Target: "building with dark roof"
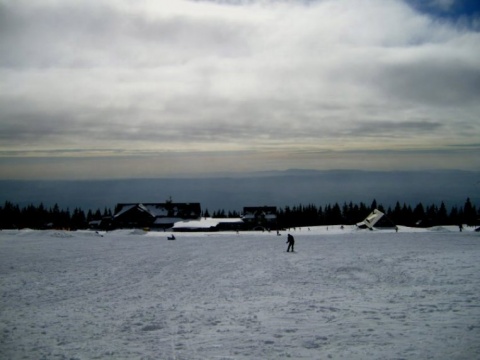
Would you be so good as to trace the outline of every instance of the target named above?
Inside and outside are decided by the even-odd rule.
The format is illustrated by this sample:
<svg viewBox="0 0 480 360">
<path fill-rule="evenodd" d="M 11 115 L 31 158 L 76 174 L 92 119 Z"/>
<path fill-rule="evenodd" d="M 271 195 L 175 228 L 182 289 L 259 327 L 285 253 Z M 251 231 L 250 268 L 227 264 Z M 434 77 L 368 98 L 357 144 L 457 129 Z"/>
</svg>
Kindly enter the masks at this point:
<svg viewBox="0 0 480 360">
<path fill-rule="evenodd" d="M 277 210 L 275 206 L 263 206 L 261 207 L 244 207 L 243 212 L 241 217 L 244 222 L 246 227 L 253 230 L 262 230 L 277 229 Z"/>
<path fill-rule="evenodd" d="M 201 216 L 201 207 L 199 203 L 179 203 L 168 202 L 164 203 L 123 203 L 117 204 L 113 218 L 112 224 L 114 228 L 161 228 L 165 229 L 170 228 L 177 222 L 192 219 L 199 219 Z"/>
</svg>

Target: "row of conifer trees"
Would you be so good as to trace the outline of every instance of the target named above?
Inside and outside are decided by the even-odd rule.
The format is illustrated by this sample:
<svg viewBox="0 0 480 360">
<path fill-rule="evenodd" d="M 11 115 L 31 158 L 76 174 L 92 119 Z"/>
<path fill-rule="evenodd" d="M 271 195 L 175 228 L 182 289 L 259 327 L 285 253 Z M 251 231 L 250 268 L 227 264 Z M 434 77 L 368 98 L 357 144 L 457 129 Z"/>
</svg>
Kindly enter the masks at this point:
<svg viewBox="0 0 480 360">
<path fill-rule="evenodd" d="M 86 229 L 92 221 L 98 221 L 105 217 L 112 217 L 111 209 L 105 208 L 103 212 L 99 209 L 95 211 L 89 210 L 86 214 L 81 208 L 75 208 L 73 211 L 61 209 L 57 203 L 53 207 L 47 208 L 42 203 L 37 206 L 33 205 L 29 205 L 21 208 L 19 205 L 6 201 L 3 207 L 0 207 L 0 227 L 3 229 L 22 228 L 43 229 L 51 228 L 62 229 Z"/>
<path fill-rule="evenodd" d="M 468 197 L 462 207 L 454 206 L 448 209 L 443 201 L 439 205 L 433 204 L 425 206 L 420 203 L 413 207 L 404 203 L 397 202 L 394 207 L 390 207 L 386 208 L 374 199 L 369 206 L 362 202 L 359 204 L 347 203 L 322 206 L 317 206 L 313 204 L 306 205 L 289 206 L 277 209 L 277 217 L 280 227 L 320 226 L 329 225 L 353 225 L 363 220 L 369 213 L 375 209 L 382 211 L 392 222 L 398 225 L 426 227 L 440 225 L 457 225 L 462 224 L 475 225 L 479 222 L 480 210 L 475 207 Z M 219 218 L 240 216 L 237 212 L 227 212 L 221 210 L 213 213 L 212 217 Z M 209 217 L 208 209 L 205 216 Z"/>
<path fill-rule="evenodd" d="M 364 203 L 356 204 L 350 203 L 327 205 L 323 207 L 311 204 L 307 205 L 288 206 L 277 209 L 277 216 L 278 226 L 285 228 L 306 226 L 350 224 L 352 225 L 363 220 L 373 209 L 377 209 L 385 213 L 392 222 L 398 225 L 426 227 L 438 225 L 457 225 L 461 224 L 474 225 L 479 225 L 480 210 L 467 198 L 463 206 L 454 206 L 448 209 L 443 202 L 438 205 L 434 204 L 425 206 L 421 203 L 413 207 L 397 202 L 395 206 L 386 208 L 375 200 L 369 206 Z M 99 208 L 95 211 L 89 210 L 86 214 L 81 208 L 76 208 L 72 211 L 61 209 L 56 203 L 53 207 L 47 208 L 42 204 L 38 205 L 29 205 L 22 208 L 8 201 L 0 209 L 0 228 L 4 229 L 21 228 L 44 229 L 48 228 L 67 229 L 87 229 L 92 222 L 112 217 L 111 209 L 105 208 L 102 212 Z M 201 216 L 206 217 L 227 218 L 239 217 L 240 213 L 234 211 L 216 210 L 211 215 L 206 209 Z"/>
<path fill-rule="evenodd" d="M 338 225 L 342 224 L 351 225 L 355 224 L 363 220 L 369 213 L 375 209 L 382 211 L 394 224 L 415 227 L 427 227 L 441 225 L 458 225 L 462 224 L 473 225 L 478 225 L 480 213 L 472 203 L 468 197 L 463 207 L 452 206 L 449 210 L 442 201 L 440 205 L 432 204 L 426 206 L 419 202 L 415 207 L 397 202 L 394 207 L 390 207 L 386 208 L 374 200 L 370 206 L 363 203 L 357 204 L 349 203 L 329 205 L 323 207 L 316 207 L 315 205 L 288 207 L 279 210 L 277 215 L 279 221 L 284 227 L 301 226 L 328 225 Z"/>
</svg>

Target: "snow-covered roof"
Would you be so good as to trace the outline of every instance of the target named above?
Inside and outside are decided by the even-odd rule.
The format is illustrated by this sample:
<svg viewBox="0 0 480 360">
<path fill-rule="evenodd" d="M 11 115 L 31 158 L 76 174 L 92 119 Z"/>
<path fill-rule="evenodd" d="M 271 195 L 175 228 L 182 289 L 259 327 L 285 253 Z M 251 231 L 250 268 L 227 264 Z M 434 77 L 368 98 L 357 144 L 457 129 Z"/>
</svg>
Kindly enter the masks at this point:
<svg viewBox="0 0 480 360">
<path fill-rule="evenodd" d="M 133 204 L 129 205 L 123 206 L 121 210 L 116 214 L 113 216 L 116 218 L 122 215 L 126 212 L 130 210 L 136 206 L 135 204 Z"/>
<path fill-rule="evenodd" d="M 124 204 L 119 212 L 114 215 L 114 218 L 117 218 L 121 216 L 127 212 L 135 208 L 137 208 L 139 211 L 144 212 L 148 214 L 153 217 L 156 215 L 152 212 L 150 207 L 140 203 L 137 204 Z"/>
<path fill-rule="evenodd" d="M 185 220 L 176 222 L 173 227 L 175 230 L 180 228 L 185 229 L 208 229 L 217 226 L 222 223 L 228 223 L 233 224 L 237 223 L 239 224 L 243 224 L 243 221 L 239 218 L 203 218 L 196 220 Z"/>
<path fill-rule="evenodd" d="M 168 216 L 168 211 L 164 206 L 148 204 L 149 205 L 146 205 L 150 213 L 156 217 L 164 216 Z"/>
<path fill-rule="evenodd" d="M 145 212 L 153 216 L 155 215 L 151 213 L 149 208 L 146 206 L 142 204 L 138 204 L 137 206 L 139 209 L 140 210 Z"/>
<path fill-rule="evenodd" d="M 120 207 L 120 211 L 113 216 L 116 218 L 120 216 L 134 208 L 136 208 L 140 211 L 147 213 L 155 218 L 162 217 L 169 217 L 190 218 L 200 216 L 201 212 L 201 207 L 199 203 L 137 203 L 133 204 L 119 204 L 116 206 Z"/>
</svg>

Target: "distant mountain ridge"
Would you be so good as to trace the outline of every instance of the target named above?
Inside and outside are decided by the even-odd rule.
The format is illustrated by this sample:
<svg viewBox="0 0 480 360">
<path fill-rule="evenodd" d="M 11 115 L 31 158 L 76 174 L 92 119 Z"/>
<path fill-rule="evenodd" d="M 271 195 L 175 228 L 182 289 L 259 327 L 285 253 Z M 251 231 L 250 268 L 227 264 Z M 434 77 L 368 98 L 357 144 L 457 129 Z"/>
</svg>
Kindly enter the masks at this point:
<svg viewBox="0 0 480 360">
<path fill-rule="evenodd" d="M 254 206 L 273 205 L 279 207 L 314 204 L 320 207 L 329 204 L 349 202 L 370 204 L 373 199 L 387 207 L 394 206 L 396 201 L 414 206 L 419 203 L 439 205 L 443 201 L 448 206 L 462 206 L 468 196 L 475 205 L 480 205 L 480 172 L 452 170 L 401 171 L 323 170 L 293 169 L 284 171 L 267 171 L 245 174 L 220 175 L 216 177 L 141 179 L 44 181 L 29 180 L 25 181 L 0 180 L 0 206 L 7 200 L 19 205 L 38 204 L 42 202 L 46 206 L 51 206 L 56 203 L 63 208 L 102 209 L 106 207 L 113 209 L 116 203 L 139 202 L 162 202 L 170 197 L 177 202 L 199 202 L 204 210 L 214 211 L 219 209 L 241 211 L 244 206 Z"/>
</svg>

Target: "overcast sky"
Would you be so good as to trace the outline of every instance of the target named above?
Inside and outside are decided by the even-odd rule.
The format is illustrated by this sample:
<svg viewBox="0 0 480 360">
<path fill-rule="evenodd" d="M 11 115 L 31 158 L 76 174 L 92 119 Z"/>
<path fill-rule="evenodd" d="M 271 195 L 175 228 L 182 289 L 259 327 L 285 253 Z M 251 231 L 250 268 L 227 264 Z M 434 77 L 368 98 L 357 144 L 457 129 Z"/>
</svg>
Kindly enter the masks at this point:
<svg viewBox="0 0 480 360">
<path fill-rule="evenodd" d="M 194 1 L 182 0 L 0 0 L 0 177 L 6 179 L 156 177 L 209 173 L 303 168 L 312 169 L 459 169 L 480 170 L 480 13 L 477 1 L 435 0 L 215 0 Z"/>
</svg>

